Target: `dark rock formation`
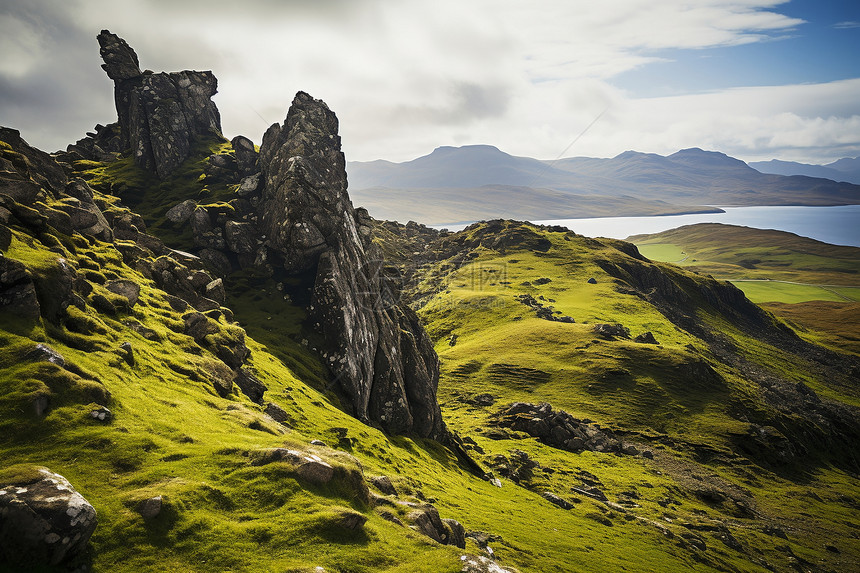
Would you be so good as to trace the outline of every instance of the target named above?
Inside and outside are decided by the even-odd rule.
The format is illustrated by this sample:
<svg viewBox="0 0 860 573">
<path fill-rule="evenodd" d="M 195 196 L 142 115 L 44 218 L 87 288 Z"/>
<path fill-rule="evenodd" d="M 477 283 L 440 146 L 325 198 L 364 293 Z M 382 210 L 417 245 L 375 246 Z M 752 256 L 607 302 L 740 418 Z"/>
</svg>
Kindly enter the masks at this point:
<svg viewBox="0 0 860 573">
<path fill-rule="evenodd" d="M 18 131 L 10 128 L 0 127 L 0 140 L 7 144 L 9 148 L 0 148 L 0 193 L 7 195 L 20 204 L 31 206 L 34 201 L 43 199 L 47 196 L 55 197 L 65 189 L 67 181 L 65 173 L 50 155 L 27 144 L 20 136 Z"/>
<path fill-rule="evenodd" d="M 141 72 L 136 53 L 124 40 L 104 29 L 97 37 L 104 62 L 103 68 L 114 82 L 116 107 L 119 121 L 121 146 L 123 150 L 131 150 L 138 165 L 162 177 L 168 175 L 188 157 L 194 143 L 204 137 L 221 133 L 219 112 L 211 98 L 217 91 L 217 80 L 211 72 L 187 71 L 168 73 Z"/>
<path fill-rule="evenodd" d="M 32 277 L 26 268 L 24 264 L 7 258 L 0 253 L 0 310 L 6 313 L 23 318 L 37 319 L 40 315 L 41 310 Z"/>
<path fill-rule="evenodd" d="M 324 354 L 339 386 L 359 419 L 379 424 L 388 431 L 442 439 L 445 434 L 436 395 L 438 380 L 438 361 L 431 342 L 412 310 L 396 303 L 396 296 L 381 276 L 382 254 L 371 242 L 369 229 L 362 229 L 362 221 L 348 198 L 344 156 L 341 151 L 337 117 L 325 104 L 300 91 L 295 98 L 283 125 L 272 125 L 264 136 L 259 155 L 264 183 L 259 209 L 260 234 L 266 236 L 265 248 L 274 253 L 286 273 L 316 273 L 309 313 L 311 323 L 325 338 Z M 237 249 L 245 242 L 238 240 L 234 229 L 232 241 Z"/>
<path fill-rule="evenodd" d="M 563 509 L 568 510 L 572 509 L 574 505 L 559 496 L 558 495 L 548 491 L 541 494 L 546 500 L 555 505 Z"/>
<path fill-rule="evenodd" d="M 537 317 L 545 320 L 569 323 L 574 323 L 575 321 L 572 317 L 560 315 L 557 315 L 552 305 L 544 305 L 536 299 L 531 294 L 521 294 L 514 297 L 517 300 L 535 311 Z M 538 284 L 537 280 L 534 284 Z"/>
<path fill-rule="evenodd" d="M 617 338 L 628 339 L 630 338 L 630 330 L 621 324 L 608 324 L 602 323 L 600 324 L 595 324 L 592 328 L 594 334 L 608 340 L 613 340 Z"/>
<path fill-rule="evenodd" d="M 420 505 L 406 502 L 400 502 L 408 507 L 415 508 L 406 517 L 412 528 L 442 544 L 456 546 L 460 548 L 465 548 L 465 529 L 458 521 L 451 519 L 441 519 L 437 509 L 431 504 Z"/>
<path fill-rule="evenodd" d="M 548 403 L 534 404 L 518 402 L 500 411 L 494 423 L 498 426 L 525 432 L 554 447 L 576 452 L 584 450 L 619 453 L 630 455 L 637 455 L 641 452 L 634 445 L 623 443 L 612 431 L 604 429 L 589 421 L 576 419 L 568 413 L 560 410 L 556 412 Z"/>
<path fill-rule="evenodd" d="M 36 468 L 10 484 L 0 484 L 0 566 L 7 565 L 16 570 L 20 570 L 65 564 L 79 556 L 86 546 L 97 524 L 96 511 L 88 501 L 76 491 L 65 478 L 44 468 Z"/>
</svg>

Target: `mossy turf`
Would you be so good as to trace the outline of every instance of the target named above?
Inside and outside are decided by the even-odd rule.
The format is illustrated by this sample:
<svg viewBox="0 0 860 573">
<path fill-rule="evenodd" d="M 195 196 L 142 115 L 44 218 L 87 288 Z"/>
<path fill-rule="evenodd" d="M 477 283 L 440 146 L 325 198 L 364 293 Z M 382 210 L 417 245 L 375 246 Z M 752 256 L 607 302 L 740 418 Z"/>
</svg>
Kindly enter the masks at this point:
<svg viewBox="0 0 860 573">
<path fill-rule="evenodd" d="M 754 302 L 759 303 L 769 302 L 796 303 L 815 301 L 860 301 L 860 287 L 845 287 L 819 286 L 812 284 L 799 284 L 787 282 L 768 280 L 737 280 L 732 283 L 742 290 L 747 297 Z"/>
<path fill-rule="evenodd" d="M 642 254 L 651 259 L 674 263 L 690 270 L 728 280 L 743 279 L 769 280 L 816 285 L 860 287 L 860 249 L 855 247 L 832 245 L 786 232 L 712 223 L 685 226 L 656 234 L 631 236 L 627 239 L 636 244 Z M 786 302 L 813 300 L 844 300 L 835 293 L 783 284 L 737 283 L 752 300 L 760 301 L 767 300 Z M 763 299 L 764 288 L 769 289 L 766 296 L 779 297 Z M 825 297 L 813 299 L 808 296 Z"/>
<path fill-rule="evenodd" d="M 630 257 L 614 248 L 616 244 L 523 225 L 547 241 L 536 249 L 524 244 L 492 249 L 480 244 L 465 257 L 440 261 L 417 273 L 428 278 L 415 286 L 422 318 L 435 341 L 441 362 L 440 401 L 448 425 L 477 444 L 473 452 L 485 465 L 515 449 L 524 450 L 541 465 L 524 485 L 533 491 L 552 491 L 576 504 L 569 513 L 553 507 L 552 523 L 560 523 L 579 511 L 592 518 L 608 517 L 613 527 L 623 524 L 658 531 L 657 523 L 675 532 L 706 531 L 707 552 L 691 554 L 697 566 L 731 570 L 756 570 L 760 567 L 788 568 L 794 558 L 785 551 L 785 541 L 763 533 L 771 527 L 805 532 L 788 544 L 800 559 L 837 569 L 858 564 L 858 553 L 847 540 L 853 535 L 848 514 L 860 490 L 855 476 L 832 468 L 826 457 L 809 466 L 802 479 L 771 470 L 735 454 L 731 440 L 749 425 L 734 411 L 737 405 L 769 416 L 755 387 L 742 373 L 717 359 L 704 341 L 674 324 L 643 298 L 632 295 L 594 262 L 600 260 L 623 261 Z M 553 449 L 520 432 L 500 433 L 492 428 L 495 412 L 515 401 L 548 402 L 580 419 L 590 419 L 657 453 L 654 460 L 588 452 L 574 454 Z M 858 389 L 831 384 L 814 374 L 806 360 L 769 344 L 703 305 L 695 312 L 703 327 L 721 333 L 750 363 L 770 370 L 782 378 L 806 384 L 824 396 L 858 405 Z M 635 507 L 622 511 L 575 493 L 572 489 L 594 480 L 613 502 L 634 491 Z M 607 340 L 593 332 L 596 323 L 622 323 L 634 336 L 650 331 L 660 344 L 644 344 L 621 338 Z M 575 323 L 546 320 L 521 301 L 525 293 L 550 309 L 553 317 L 573 317 Z M 639 541 L 623 533 L 630 555 L 649 555 L 651 541 Z M 475 406 L 474 397 L 488 393 L 496 400 L 493 406 Z M 689 375 L 703 362 L 713 368 L 714 376 Z M 836 552 L 823 549 L 829 539 L 843 539 Z M 709 486 L 725 493 L 721 500 L 707 496 Z M 710 279 L 686 273 L 693 286 Z M 829 491 L 829 497 L 808 501 L 819 490 Z M 462 232 L 479 237 L 480 225 Z M 665 563 L 660 570 L 677 570 L 678 564 Z M 631 566 L 636 570 L 649 570 L 644 562 Z M 731 537 L 718 533 L 727 526 Z"/>
<path fill-rule="evenodd" d="M 621 292 L 595 260 L 625 260 L 615 244 L 529 227 L 534 242 L 502 248 L 478 247 L 467 264 L 442 263 L 420 271 L 421 312 L 441 358 L 440 400 L 447 425 L 474 443 L 471 454 L 488 467 L 494 456 L 521 450 L 539 465 L 518 483 L 502 477 L 497 485 L 462 468 L 453 453 L 432 441 L 387 435 L 344 414 L 330 389 L 332 381 L 313 349 L 317 343 L 303 326 L 304 314 L 299 302 L 306 280 L 239 273 L 228 278 L 228 301 L 238 325 L 220 315 L 214 326 L 227 338 L 245 328 L 250 368 L 268 388 L 264 399 L 283 408 L 287 419 L 279 424 L 235 387 L 224 396 L 215 387 L 230 373 L 209 347 L 184 334 L 182 317 L 153 283 L 126 264 L 114 244 L 48 232 L 34 236 L 17 227 L 5 256 L 23 262 L 36 278 L 53 272 L 60 257 L 94 287 L 82 308 L 69 307 L 57 322 L 0 313 L 0 481 L 25 483 L 41 465 L 63 475 L 96 507 L 99 519 L 90 554 L 93 571 L 159 571 L 396 572 L 457 572 L 462 553 L 489 553 L 473 540 L 485 539 L 501 565 L 525 572 L 710 571 L 792 570 L 812 564 L 825 570 L 856 571 L 856 477 L 816 459 L 801 476 L 785 476 L 732 454 L 729 437 L 745 425 L 728 412 L 731 401 L 757 402 L 749 384 L 729 367 L 715 363 L 706 343 L 674 325 L 644 299 Z M 654 459 L 593 452 L 566 453 L 515 431 L 503 436 L 488 431 L 497 409 L 515 400 L 544 401 L 615 430 L 654 452 Z M 189 236 L 164 224 L 163 211 L 179 201 L 200 196 L 201 158 L 225 144 L 212 141 L 168 182 L 150 181 L 125 159 L 109 166 L 81 164 L 98 190 L 122 194 L 122 204 L 136 204 L 154 232 L 176 248 L 188 248 Z M 813 377 L 801 361 L 706 313 L 701 318 L 742 346 L 750 360 L 802 381 L 826 397 L 849 400 L 852 396 Z M 404 518 L 410 509 L 397 501 L 433 502 L 443 518 L 457 519 L 472 533 L 465 551 L 441 545 L 389 518 Z M 264 451 L 284 446 L 319 456 L 336 468 L 332 483 L 321 485 L 304 480 L 286 461 L 257 465 Z M 96 310 L 93 295 L 113 296 L 102 283 L 125 278 L 141 285 L 140 301 L 132 307 L 115 298 L 111 314 Z M 634 336 L 651 331 L 659 346 L 596 337 L 593 324 L 622 322 Z M 388 475 L 399 495 L 373 505 L 366 492 L 366 477 Z M 542 320 L 515 295 L 527 294 L 576 323 Z M 47 344 L 66 358 L 64 367 L 30 357 L 37 344 Z M 161 495 L 164 507 L 158 517 L 145 519 L 136 511 L 140 502 Z M 691 379 L 684 370 L 706 361 L 720 376 Z M 362 528 L 345 528 L 342 517 L 357 511 L 368 519 Z M 489 392 L 498 400 L 493 407 L 473 406 L 467 398 Z M 565 511 L 540 496 L 550 490 L 574 505 Z M 587 483 L 606 493 L 608 504 L 580 493 Z M 118 197 L 99 194 L 98 203 L 121 210 Z M 90 413 L 106 405 L 112 417 L 101 422 Z M 210 192 L 207 200 L 223 201 L 230 189 Z M 133 366 L 120 345 L 131 343 Z"/>
<path fill-rule="evenodd" d="M 190 224 L 172 224 L 165 216 L 168 210 L 186 200 L 191 199 L 204 206 L 219 205 L 230 208 L 225 202 L 235 197 L 235 185 L 208 181 L 203 172 L 210 155 L 233 151 L 231 143 L 218 136 L 213 135 L 197 142 L 192 149 L 189 157 L 174 173 L 162 180 L 137 166 L 130 155 L 111 163 L 77 162 L 74 166 L 80 175 L 95 189 L 120 200 L 126 206 L 143 217 L 150 233 L 158 236 L 166 245 L 177 249 L 190 248 L 193 244 Z"/>
</svg>

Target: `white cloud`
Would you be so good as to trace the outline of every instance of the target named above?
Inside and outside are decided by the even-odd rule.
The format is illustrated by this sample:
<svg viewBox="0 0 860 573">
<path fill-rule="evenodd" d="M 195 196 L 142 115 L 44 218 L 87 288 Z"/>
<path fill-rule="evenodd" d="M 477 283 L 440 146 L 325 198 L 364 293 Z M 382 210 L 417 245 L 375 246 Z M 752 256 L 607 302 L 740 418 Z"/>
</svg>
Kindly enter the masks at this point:
<svg viewBox="0 0 860 573">
<path fill-rule="evenodd" d="M 326 101 L 339 116 L 347 159 L 410 159 L 444 144 L 490 143 L 517 154 L 549 158 L 557 156 L 600 112 L 609 111 L 569 152 L 573 154 L 611 155 L 630 148 L 667 153 L 686 146 L 718 147 L 751 155 L 785 149 L 814 156 L 831 152 L 819 146 L 846 145 L 851 118 L 860 114 L 853 100 L 844 96 L 857 86 L 850 84 L 804 90 L 795 85 L 767 94 L 779 101 L 779 110 L 763 109 L 761 92 L 755 89 L 642 101 L 611 86 L 613 76 L 660 60 L 670 50 L 740 45 L 785 34 L 803 22 L 780 14 L 778 0 L 693 0 L 685 2 L 558 0 L 443 0 L 427 1 L 333 0 L 315 2 L 264 0 L 235 2 L 148 0 L 100 2 L 70 0 L 61 7 L 47 0 L 11 0 L 51 21 L 56 30 L 47 36 L 19 33 L 21 44 L 44 46 L 19 62 L 28 75 L 51 74 L 58 93 L 105 91 L 104 97 L 75 98 L 75 126 L 64 120 L 72 109 L 40 106 L 21 95 L 15 70 L 0 68 L 0 121 L 39 135 L 32 143 L 52 149 L 74 140 L 95 123 L 111 121 L 109 84 L 100 69 L 95 35 L 104 27 L 125 38 L 138 53 L 142 67 L 157 70 L 212 69 L 219 80 L 218 103 L 226 135 L 245 134 L 258 142 L 268 124 L 282 121 L 294 93 L 300 89 Z M 50 62 L 63 52 L 88 55 L 59 68 Z M 0 11 L 0 30 L 9 25 Z"/>
</svg>

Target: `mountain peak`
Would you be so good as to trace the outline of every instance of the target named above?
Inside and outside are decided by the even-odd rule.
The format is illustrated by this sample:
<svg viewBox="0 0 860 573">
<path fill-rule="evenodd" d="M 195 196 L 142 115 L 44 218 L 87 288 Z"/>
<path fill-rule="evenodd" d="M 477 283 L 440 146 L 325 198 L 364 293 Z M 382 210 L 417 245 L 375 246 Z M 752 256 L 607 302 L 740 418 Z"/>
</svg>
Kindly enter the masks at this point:
<svg viewBox="0 0 860 573">
<path fill-rule="evenodd" d="M 677 152 L 668 156 L 667 158 L 674 161 L 685 162 L 695 162 L 700 165 L 720 167 L 728 166 L 749 168 L 746 163 L 738 159 L 729 156 L 724 153 L 715 151 L 708 151 L 695 147 L 680 150 Z"/>
<path fill-rule="evenodd" d="M 509 155 L 492 145 L 482 144 L 472 144 L 474 145 L 457 146 L 441 146 L 434 149 L 430 156 L 441 156 L 458 153 L 481 154 L 490 154 Z"/>
</svg>

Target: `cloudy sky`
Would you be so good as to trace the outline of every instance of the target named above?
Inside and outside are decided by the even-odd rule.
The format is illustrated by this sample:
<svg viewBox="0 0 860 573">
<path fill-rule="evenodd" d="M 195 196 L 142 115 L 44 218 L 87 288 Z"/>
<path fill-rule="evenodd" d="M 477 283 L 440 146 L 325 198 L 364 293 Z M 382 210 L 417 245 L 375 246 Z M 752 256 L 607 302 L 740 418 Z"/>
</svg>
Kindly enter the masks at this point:
<svg viewBox="0 0 860 573">
<path fill-rule="evenodd" d="M 226 137 L 243 134 L 258 142 L 267 126 L 282 121 L 294 93 L 302 89 L 323 100 L 338 114 L 347 160 L 409 160 L 443 145 L 492 144 L 512 154 L 548 159 L 564 156 L 610 157 L 629 149 L 666 154 L 691 146 L 722 151 L 745 160 L 780 159 L 822 163 L 860 153 L 860 2 L 853 0 L 684 0 L 252 0 L 224 2 L 209 0 L 0 0 L 0 124 L 17 128 L 31 144 L 49 150 L 61 149 L 98 123 L 115 122 L 111 82 L 101 69 L 95 36 L 104 27 L 124 38 L 137 51 L 142 67 L 158 71 L 211 68 L 219 80 L 218 104 Z"/>
</svg>

